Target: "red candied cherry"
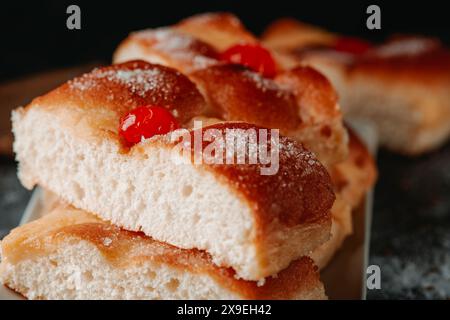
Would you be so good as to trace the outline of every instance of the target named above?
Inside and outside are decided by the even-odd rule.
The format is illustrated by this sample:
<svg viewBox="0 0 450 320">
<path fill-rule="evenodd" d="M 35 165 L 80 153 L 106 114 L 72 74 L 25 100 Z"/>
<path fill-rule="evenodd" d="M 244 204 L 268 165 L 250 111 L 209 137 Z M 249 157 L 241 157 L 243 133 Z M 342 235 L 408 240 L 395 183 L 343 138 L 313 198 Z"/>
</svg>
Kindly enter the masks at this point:
<svg viewBox="0 0 450 320">
<path fill-rule="evenodd" d="M 373 47 L 371 43 L 361 39 L 349 37 L 343 37 L 338 39 L 334 45 L 334 49 L 337 51 L 344 52 L 357 55 L 362 54 L 363 54 Z"/>
<path fill-rule="evenodd" d="M 142 137 L 149 138 L 155 135 L 162 135 L 179 128 L 179 124 L 172 114 L 165 108 L 157 106 L 148 105 L 139 107 L 132 110 L 120 119 L 119 132 L 120 136 L 124 138 L 129 145 L 135 144 L 141 141 Z"/>
<path fill-rule="evenodd" d="M 270 52 L 259 44 L 239 44 L 233 46 L 229 48 L 221 54 L 221 60 L 236 64 L 240 64 L 260 73 L 265 77 L 272 78 L 276 75 L 276 64 Z"/>
</svg>

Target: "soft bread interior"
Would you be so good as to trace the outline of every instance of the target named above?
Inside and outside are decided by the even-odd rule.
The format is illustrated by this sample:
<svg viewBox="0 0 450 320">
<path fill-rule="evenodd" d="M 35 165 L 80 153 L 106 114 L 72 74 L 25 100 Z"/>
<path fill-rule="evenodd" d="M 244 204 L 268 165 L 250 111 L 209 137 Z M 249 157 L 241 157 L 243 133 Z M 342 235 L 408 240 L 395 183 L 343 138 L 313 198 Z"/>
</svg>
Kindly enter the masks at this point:
<svg viewBox="0 0 450 320">
<path fill-rule="evenodd" d="M 20 109 L 13 114 L 13 126 L 16 139 L 14 146 L 19 162 L 19 177 L 26 187 L 31 188 L 38 183 L 57 194 L 64 200 L 82 209 L 99 214 L 102 218 L 128 230 L 141 231 L 159 240 L 184 248 L 196 248 L 210 252 L 216 265 L 234 267 L 239 277 L 250 280 L 260 280 L 287 267 L 291 261 L 310 252 L 314 248 L 328 239 L 330 223 L 322 221 L 302 224 L 292 227 L 284 227 L 275 222 L 266 228 L 264 236 L 259 238 L 252 207 L 225 184 L 220 182 L 208 171 L 192 165 L 181 164 L 184 159 L 174 159 L 174 154 L 169 149 L 149 143 L 148 148 L 133 149 L 131 154 L 120 154 L 118 145 L 107 139 L 86 141 L 82 134 L 76 131 L 79 127 L 56 121 L 53 113 L 35 106 L 25 112 Z"/>
<path fill-rule="evenodd" d="M 323 286 L 320 282 L 317 270 L 310 259 L 304 257 L 293 263 L 276 277 L 268 279 L 263 285 L 253 282 L 235 279 L 233 270 L 218 267 L 213 264 L 208 255 L 197 250 L 183 250 L 154 240 L 139 233 L 125 231 L 100 220 L 85 212 L 69 207 L 59 206 L 49 214 L 38 220 L 13 230 L 2 242 L 2 262 L 0 266 L 0 278 L 3 283 L 31 299 L 250 299 L 325 299 Z"/>
<path fill-rule="evenodd" d="M 450 97 L 445 88 L 431 84 L 425 87 L 420 81 L 409 83 L 385 78 L 377 75 L 362 72 L 348 75 L 343 64 L 334 59 L 332 55 L 310 56 L 305 62 L 312 65 L 325 74 L 336 88 L 340 96 L 340 102 L 344 115 L 349 119 L 370 119 L 377 126 L 380 143 L 390 149 L 407 154 L 418 154 L 435 148 L 445 142 L 450 133 Z"/>
<path fill-rule="evenodd" d="M 112 268 L 93 245 L 83 241 L 74 243 L 69 240 L 61 244 L 57 251 L 47 256 L 23 261 L 15 265 L 4 263 L 1 269 L 1 277 L 7 286 L 22 294 L 29 299 L 46 299 L 50 300 L 69 299 L 103 299 L 107 300 L 116 299 L 146 300 L 167 299 L 238 299 L 239 295 L 219 286 L 207 275 L 197 275 L 155 263 L 147 262 L 126 268 Z"/>
</svg>

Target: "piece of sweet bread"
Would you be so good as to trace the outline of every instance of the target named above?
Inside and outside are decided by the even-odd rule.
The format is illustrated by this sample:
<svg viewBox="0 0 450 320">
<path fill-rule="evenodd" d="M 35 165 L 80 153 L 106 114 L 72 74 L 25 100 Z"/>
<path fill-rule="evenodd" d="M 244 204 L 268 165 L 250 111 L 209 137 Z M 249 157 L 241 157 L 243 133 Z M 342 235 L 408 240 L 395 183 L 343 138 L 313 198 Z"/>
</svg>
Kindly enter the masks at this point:
<svg viewBox="0 0 450 320">
<path fill-rule="evenodd" d="M 295 139 L 317 154 L 321 162 L 327 166 L 345 160 L 348 153 L 347 134 L 343 124 L 336 93 L 328 80 L 316 70 L 308 67 L 284 68 L 279 63 L 276 75 L 271 78 L 244 67 L 224 61 L 221 56 L 225 48 L 238 44 L 258 44 L 257 39 L 248 32 L 235 16 L 224 13 L 209 13 L 190 17 L 173 26 L 134 32 L 119 45 L 114 54 L 113 62 L 117 63 L 138 59 L 171 67 L 183 73 L 196 84 L 204 96 L 207 104 L 205 115 L 227 121 L 243 121 L 270 128 L 278 128 L 282 134 Z"/>
<path fill-rule="evenodd" d="M 275 277 L 267 278 L 263 285 L 251 281 L 237 280 L 233 269 L 216 266 L 209 255 L 198 250 L 180 249 L 145 236 L 141 233 L 126 231 L 101 220 L 88 213 L 69 206 L 58 206 L 49 214 L 38 220 L 16 228 L 1 242 L 2 259 L 0 266 L 0 279 L 2 283 L 30 299 L 280 299 L 326 299 L 323 286 L 320 280 L 317 268 L 309 258 L 302 257 L 292 263 Z"/>
<path fill-rule="evenodd" d="M 161 135 L 140 142 L 130 147 L 124 144 L 118 133 L 120 118 L 131 109 L 141 105 L 159 105 L 169 111 L 185 127 L 194 116 L 202 113 L 205 102 L 195 85 L 185 76 L 173 69 L 140 61 L 135 61 L 98 69 L 73 80 L 45 95 L 35 99 L 27 107 L 17 109 L 13 114 L 14 148 L 19 165 L 19 176 L 25 187 L 30 188 L 38 184 L 57 194 L 61 198 L 77 207 L 94 213 L 118 226 L 134 231 L 141 231 L 157 240 L 188 249 L 195 248 L 207 251 L 219 266 L 233 267 L 239 277 L 249 280 L 260 280 L 287 267 L 290 262 L 308 253 L 329 238 L 330 210 L 335 197 L 329 173 L 312 153 L 292 139 L 280 136 L 276 145 L 279 155 L 277 171 L 269 175 L 261 174 L 266 165 L 260 162 L 256 163 L 235 164 L 195 163 L 191 153 L 195 151 L 195 143 L 189 145 L 189 154 L 174 152 L 175 141 L 169 141 Z M 220 133 L 235 129 L 239 137 L 249 130 L 258 130 L 263 128 L 241 122 L 217 124 L 197 130 L 188 130 L 188 135 L 192 136 L 210 129 Z M 270 135 L 263 146 L 272 147 Z"/>
<path fill-rule="evenodd" d="M 313 26 L 289 19 L 281 19 L 270 25 L 262 36 L 262 40 L 265 45 L 278 53 L 280 64 L 290 67 L 300 64 L 313 66 L 325 74 L 337 89 L 343 111 L 346 117 L 368 119 L 374 122 L 378 129 L 379 140 L 381 144 L 397 152 L 413 155 L 423 153 L 438 147 L 447 141 L 450 133 L 450 51 L 436 39 L 414 36 L 396 36 L 378 45 L 368 43 L 364 40 L 344 37 Z"/>
</svg>

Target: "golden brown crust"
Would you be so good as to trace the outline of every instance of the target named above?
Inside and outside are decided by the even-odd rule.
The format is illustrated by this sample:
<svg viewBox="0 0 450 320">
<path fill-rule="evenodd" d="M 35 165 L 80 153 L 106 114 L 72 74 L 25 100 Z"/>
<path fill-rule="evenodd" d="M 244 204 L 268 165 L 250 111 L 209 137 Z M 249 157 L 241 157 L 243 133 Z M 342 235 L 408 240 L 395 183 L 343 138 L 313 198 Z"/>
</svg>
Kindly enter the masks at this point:
<svg viewBox="0 0 450 320">
<path fill-rule="evenodd" d="M 379 77 L 400 82 L 413 83 L 429 86 L 433 84 L 448 88 L 450 85 L 450 51 L 443 46 L 439 41 L 435 39 L 409 36 L 410 37 L 397 37 L 381 45 L 377 46 L 366 54 L 359 57 L 354 58 L 347 69 L 349 75 L 362 73 L 366 74 L 370 74 L 374 77 Z"/>
<path fill-rule="evenodd" d="M 331 210 L 332 225 L 331 232 L 331 238 L 312 252 L 311 257 L 321 270 L 327 265 L 334 255 L 339 249 L 348 235 L 352 233 L 352 211 L 356 209 L 361 203 L 363 198 L 374 185 L 376 181 L 377 175 L 376 163 L 372 156 L 364 144 L 352 129 L 347 127 L 349 135 L 349 154 L 347 159 L 342 162 L 330 167 L 329 170 L 336 195 L 336 199 Z"/>
<path fill-rule="evenodd" d="M 118 51 L 127 46 L 128 42 L 137 42 L 149 56 L 156 55 L 163 56 L 165 61 L 171 66 L 184 72 L 200 86 L 210 105 L 211 116 L 218 116 L 225 120 L 233 121 L 238 120 L 257 124 L 265 127 L 278 128 L 284 132 L 295 129 L 303 121 L 313 122 L 317 120 L 326 121 L 340 117 L 340 113 L 335 92 L 328 80 L 320 73 L 310 67 L 299 67 L 279 73 L 275 80 L 265 78 L 257 73 L 236 65 L 225 64 L 217 59 L 218 53 L 205 42 L 194 37 L 181 34 L 172 28 L 162 28 L 164 29 L 146 30 L 132 34 L 120 47 Z M 199 22 L 212 21 L 209 15 L 198 17 Z M 197 17 L 188 18 L 188 22 L 197 22 Z M 306 120 L 299 116 L 304 114 Z"/>
<path fill-rule="evenodd" d="M 291 19 L 279 19 L 269 26 L 262 36 L 262 40 L 268 47 L 297 57 L 298 63 L 310 59 L 309 55 L 325 55 L 336 64 L 343 66 L 345 71 L 349 77 L 364 74 L 374 78 L 378 77 L 391 83 L 409 83 L 429 86 L 432 84 L 445 87 L 450 86 L 450 51 L 442 45 L 440 41 L 436 39 L 417 36 L 396 36 L 379 45 L 375 45 L 364 54 L 356 55 L 344 55 L 338 58 L 328 55 L 332 53 L 338 53 L 334 49 L 334 45 L 341 36 L 313 26 Z"/>
<path fill-rule="evenodd" d="M 133 109 L 140 106 L 153 105 L 163 107 L 169 110 L 183 127 L 190 123 L 191 118 L 202 115 L 206 109 L 206 102 L 194 83 L 178 71 L 164 66 L 151 64 L 144 61 L 137 60 L 95 69 L 91 72 L 75 78 L 50 92 L 33 100 L 24 110 L 18 109 L 17 112 L 26 112 L 32 108 L 41 108 L 49 111 L 78 136 L 83 136 L 97 142 L 106 139 L 117 144 L 122 152 L 128 152 L 129 148 L 122 141 L 118 134 L 120 118 Z"/>
<path fill-rule="evenodd" d="M 137 46 L 145 55 L 153 57 L 154 60 L 164 61 L 164 65 L 172 67 L 185 73 L 191 72 L 194 70 L 216 64 L 219 55 L 218 51 L 209 44 L 188 34 L 182 33 L 174 28 L 166 27 L 167 28 L 150 29 L 132 33 L 129 37 L 122 42 L 115 54 L 115 60 L 120 59 L 123 50 L 127 50 L 128 46 Z"/>
<path fill-rule="evenodd" d="M 92 120 L 102 122 L 101 125 L 107 128 L 113 128 L 115 133 L 119 118 L 135 107 L 146 105 L 154 105 L 166 107 L 182 125 L 193 117 L 201 114 L 205 107 L 205 101 L 195 85 L 186 77 L 174 69 L 141 61 L 130 61 L 125 63 L 99 68 L 74 79 L 43 96 L 36 98 L 29 107 L 36 105 L 45 106 L 45 108 L 59 109 L 63 106 L 82 112 L 85 117 L 92 112 Z"/>
<path fill-rule="evenodd" d="M 285 134 L 290 130 L 294 130 L 301 122 L 297 112 L 297 105 L 295 97 L 291 91 L 283 89 L 275 81 L 263 77 L 259 74 L 237 65 L 218 65 L 198 70 L 190 75 L 206 95 L 206 99 L 212 110 L 213 115 L 225 120 L 232 121 L 242 121 L 257 124 L 261 126 L 280 129 Z"/>
<path fill-rule="evenodd" d="M 312 25 L 304 23 L 292 18 L 282 18 L 271 23 L 265 30 L 261 37 L 262 42 L 266 44 L 269 47 L 273 49 L 285 51 L 294 51 L 300 47 L 313 47 L 332 44 L 336 40 L 337 35 Z"/>
<path fill-rule="evenodd" d="M 234 271 L 230 268 L 221 268 L 216 266 L 207 253 L 194 249 L 190 250 L 180 249 L 145 236 L 141 233 L 126 231 L 101 220 L 86 212 L 70 207 L 58 207 L 50 214 L 38 220 L 15 229 L 2 241 L 3 261 L 13 264 L 19 263 L 23 260 L 32 259 L 37 256 L 45 256 L 56 250 L 61 243 L 69 241 L 86 241 L 95 246 L 112 266 L 118 268 L 123 268 L 147 262 L 163 263 L 171 267 L 199 274 L 208 274 L 226 288 L 248 299 L 286 299 L 291 298 L 300 291 L 306 292 L 317 287 L 320 282 L 317 268 L 309 258 L 303 257 L 292 263 L 275 278 L 268 278 L 265 285 L 259 287 L 255 282 L 236 279 Z"/>
<path fill-rule="evenodd" d="M 318 267 L 322 270 L 329 263 L 337 251 L 339 250 L 347 236 L 351 234 L 353 230 L 352 221 L 352 209 L 346 200 L 345 200 L 338 194 L 335 202 L 331 210 L 332 221 L 331 236 L 329 240 L 313 250 L 310 256 Z"/>
<path fill-rule="evenodd" d="M 148 30 L 133 34 L 119 46 L 115 57 L 120 61 L 134 54 L 140 58 L 152 61 L 161 59 L 163 63 L 183 71 L 196 83 L 208 102 L 207 116 L 229 121 L 243 121 L 267 127 L 280 129 L 283 134 L 291 136 L 303 142 L 316 153 L 324 163 L 335 163 L 344 159 L 347 154 L 345 132 L 342 125 L 341 115 L 334 90 L 327 79 L 311 68 L 301 67 L 290 70 L 280 68 L 276 79 L 265 78 L 258 73 L 236 65 L 231 65 L 219 60 L 217 52 L 212 54 L 210 49 L 201 51 L 197 48 L 209 45 L 218 49 L 215 43 L 223 38 L 233 37 L 235 42 L 248 42 L 247 32 L 235 17 L 225 14 L 207 14 L 190 18 L 175 26 L 164 29 L 165 36 L 155 36 L 162 29 Z M 183 32 L 184 28 L 191 30 L 191 32 Z M 324 134 L 316 134 L 317 130 Z M 148 40 L 142 42 L 143 38 Z"/>
<path fill-rule="evenodd" d="M 232 14 L 223 12 L 221 13 L 208 13 L 196 15 L 183 20 L 174 26 L 173 27 L 178 30 L 210 44 L 218 50 L 222 51 L 240 42 L 252 43 L 257 42 L 257 39 L 248 31 L 237 17 Z"/>
<path fill-rule="evenodd" d="M 278 145 L 279 151 L 279 171 L 272 175 L 261 175 L 260 170 L 265 166 L 260 163 L 254 164 L 214 164 L 207 167 L 214 173 L 227 181 L 227 185 L 233 188 L 249 202 L 251 207 L 255 208 L 255 218 L 260 227 L 261 233 L 275 221 L 290 226 L 317 222 L 326 223 L 330 218 L 329 211 L 334 201 L 334 195 L 329 174 L 312 153 L 308 151 L 299 143 L 286 137 L 280 136 Z M 228 123 L 218 123 L 201 129 L 204 132 L 211 129 L 215 129 L 225 135 L 226 131 L 231 129 L 250 130 L 263 129 L 246 123 Z M 271 151 L 271 133 L 268 129 L 267 145 Z M 203 151 L 211 142 L 203 140 Z M 195 130 L 190 132 L 194 139 Z M 192 145 L 192 155 L 196 151 Z"/>
<path fill-rule="evenodd" d="M 265 127 L 279 129 L 282 134 L 292 137 L 301 142 L 318 155 L 319 159 L 326 164 L 335 163 L 345 159 L 347 155 L 346 134 L 342 124 L 342 118 L 337 101 L 336 93 L 327 79 L 314 69 L 307 67 L 299 67 L 279 73 L 275 79 L 267 79 L 257 73 L 236 65 L 217 65 L 195 71 L 190 76 L 193 81 L 197 83 L 201 91 L 205 93 L 205 98 L 210 108 L 208 115 L 228 121 L 244 121 Z"/>
<path fill-rule="evenodd" d="M 250 299 L 289 299 L 293 298 L 301 291 L 304 293 L 310 292 L 317 287 L 318 282 L 320 281 L 318 268 L 309 257 L 301 257 L 301 258 L 293 262 L 285 269 L 276 275 L 276 277 L 269 277 L 263 286 L 258 286 L 257 283 L 248 281 L 246 283 L 247 288 L 244 295 Z"/>
<path fill-rule="evenodd" d="M 347 128 L 349 135 L 349 154 L 348 159 L 343 162 L 336 165 L 330 169 L 330 173 L 336 192 L 342 195 L 343 199 L 350 204 L 353 209 L 359 205 L 363 197 L 373 186 L 377 178 L 377 171 L 375 161 L 366 147 L 353 130 Z"/>
<path fill-rule="evenodd" d="M 450 96 L 448 88 L 450 87 L 450 50 L 438 40 L 429 37 L 397 35 L 380 44 L 373 44 L 363 53 L 353 54 L 336 50 L 336 46 L 343 37 L 297 21 L 281 21 L 268 28 L 263 40 L 264 44 L 277 52 L 281 58 L 279 63 L 292 67 L 303 63 L 315 66 L 322 70 L 335 82 L 348 114 L 358 117 L 371 117 L 379 129 L 379 139 L 381 144 L 398 152 L 408 155 L 416 155 L 434 149 L 447 141 L 450 133 Z"/>
<path fill-rule="evenodd" d="M 242 111 L 245 116 L 248 101 L 251 108 L 253 104 L 262 105 L 265 99 L 270 98 L 268 105 L 275 103 L 280 107 L 288 102 L 288 110 L 293 110 L 294 99 L 282 99 L 290 95 L 282 91 L 272 80 L 263 78 L 259 74 L 237 65 L 231 65 L 220 61 L 217 52 L 208 44 L 189 35 L 182 34 L 172 28 L 162 28 L 164 29 L 147 30 L 134 33 L 120 45 L 117 51 L 126 50 L 128 43 L 135 43 L 150 57 L 156 56 L 163 59 L 164 63 L 185 73 L 203 87 L 203 91 L 210 100 L 213 108 L 217 108 L 219 113 L 231 115 L 226 120 L 235 120 L 234 113 Z M 226 92 L 224 97 L 216 97 L 225 90 L 216 90 L 225 85 L 232 88 Z M 232 103 L 226 103 L 227 98 L 232 99 Z M 216 81 L 221 81 L 220 85 L 213 83 Z M 226 112 L 227 107 L 234 112 Z M 285 108 L 281 108 L 282 116 Z M 284 120 L 291 118 L 286 116 Z M 266 94 L 267 90 L 271 91 Z M 245 121 L 245 118 L 240 120 Z"/>
<path fill-rule="evenodd" d="M 201 68 L 219 63 L 218 61 L 220 52 L 237 43 L 256 43 L 257 39 L 249 32 L 245 28 L 239 20 L 234 15 L 226 13 L 210 13 L 193 16 L 184 20 L 173 26 L 154 29 L 149 29 L 131 33 L 119 46 L 114 55 L 114 61 L 122 62 L 122 53 L 132 47 L 136 47 L 143 52 L 140 53 L 157 60 L 162 60 L 167 65 L 182 71 L 186 73 Z"/>
<path fill-rule="evenodd" d="M 299 66 L 279 74 L 275 80 L 280 86 L 288 88 L 295 95 L 302 121 L 311 124 L 332 119 L 341 118 L 341 114 L 339 108 L 337 94 L 327 78 L 313 68 L 306 66 Z"/>
</svg>

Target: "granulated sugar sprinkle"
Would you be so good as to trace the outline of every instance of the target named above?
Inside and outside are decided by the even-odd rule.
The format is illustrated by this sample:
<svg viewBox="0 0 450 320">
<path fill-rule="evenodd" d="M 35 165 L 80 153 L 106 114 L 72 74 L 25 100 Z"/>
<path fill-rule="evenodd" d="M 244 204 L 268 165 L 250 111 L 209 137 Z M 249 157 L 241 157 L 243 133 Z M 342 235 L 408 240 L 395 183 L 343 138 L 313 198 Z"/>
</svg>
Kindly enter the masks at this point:
<svg viewBox="0 0 450 320">
<path fill-rule="evenodd" d="M 91 89 L 100 84 L 98 80 L 105 80 L 127 86 L 134 93 L 144 98 L 148 92 L 156 91 L 168 94 L 174 90 L 170 90 L 172 82 L 170 78 L 158 68 L 152 68 L 150 69 L 120 70 L 108 69 L 106 70 L 98 69 L 91 73 L 75 79 L 69 82 L 69 86 L 73 89 L 82 91 Z"/>
</svg>

